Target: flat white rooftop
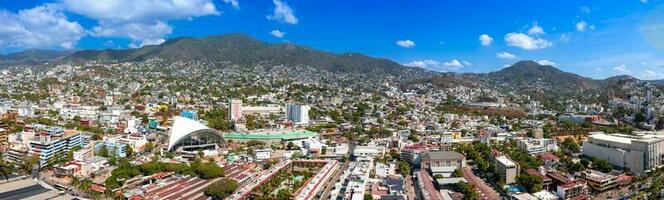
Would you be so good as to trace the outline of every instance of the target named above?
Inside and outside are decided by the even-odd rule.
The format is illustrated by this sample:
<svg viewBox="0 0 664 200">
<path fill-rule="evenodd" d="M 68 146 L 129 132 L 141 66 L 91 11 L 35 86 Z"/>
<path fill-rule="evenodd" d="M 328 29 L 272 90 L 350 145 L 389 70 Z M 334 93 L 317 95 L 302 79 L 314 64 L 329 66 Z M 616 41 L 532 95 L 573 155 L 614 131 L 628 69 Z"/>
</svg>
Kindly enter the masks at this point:
<svg viewBox="0 0 664 200">
<path fill-rule="evenodd" d="M 511 160 L 505 156 L 500 156 L 496 158 L 498 161 L 499 162 L 505 166 L 516 166 L 516 164 Z"/>
<path fill-rule="evenodd" d="M 593 139 L 607 141 L 617 143 L 627 144 L 631 144 L 633 140 L 642 141 L 652 141 L 664 138 L 664 136 L 660 135 L 654 135 L 650 134 L 646 135 L 637 135 L 617 134 L 596 133 L 588 136 L 588 137 Z"/>
</svg>

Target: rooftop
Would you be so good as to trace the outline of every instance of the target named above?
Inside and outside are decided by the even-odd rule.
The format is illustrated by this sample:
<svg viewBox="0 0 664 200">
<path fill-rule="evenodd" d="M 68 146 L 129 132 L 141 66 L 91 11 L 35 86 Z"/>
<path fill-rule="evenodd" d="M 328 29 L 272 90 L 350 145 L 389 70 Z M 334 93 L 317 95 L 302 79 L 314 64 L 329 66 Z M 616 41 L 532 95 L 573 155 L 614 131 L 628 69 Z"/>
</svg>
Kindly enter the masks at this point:
<svg viewBox="0 0 664 200">
<path fill-rule="evenodd" d="M 249 133 L 239 132 L 235 132 L 223 133 L 223 137 L 227 139 L 255 139 L 259 140 L 276 139 L 299 139 L 311 137 L 316 137 L 317 133 L 305 130 L 276 130 L 272 131 L 256 132 Z"/>
<path fill-rule="evenodd" d="M 507 157 L 505 156 L 500 156 L 496 158 L 498 162 L 502 163 L 505 166 L 516 166 L 516 163 L 515 163 Z"/>
<path fill-rule="evenodd" d="M 594 134 L 590 134 L 588 137 L 593 139 L 606 141 L 625 144 L 631 144 L 633 140 L 644 141 L 653 141 L 657 140 L 664 139 L 664 136 L 660 135 L 644 134 L 638 135 L 616 134 L 608 134 L 601 132 L 595 132 Z"/>
<path fill-rule="evenodd" d="M 464 155 L 460 153 L 452 151 L 432 151 L 424 153 L 423 158 L 423 159 L 430 160 L 456 160 L 463 159 L 464 157 Z"/>
</svg>

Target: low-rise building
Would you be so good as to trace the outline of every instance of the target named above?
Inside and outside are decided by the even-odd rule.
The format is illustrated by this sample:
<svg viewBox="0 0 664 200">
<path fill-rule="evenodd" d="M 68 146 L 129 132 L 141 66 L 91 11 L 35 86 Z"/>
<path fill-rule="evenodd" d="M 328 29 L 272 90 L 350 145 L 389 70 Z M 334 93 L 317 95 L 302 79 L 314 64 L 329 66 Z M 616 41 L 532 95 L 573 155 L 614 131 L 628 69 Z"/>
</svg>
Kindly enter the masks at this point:
<svg viewBox="0 0 664 200">
<path fill-rule="evenodd" d="M 255 158 L 257 161 L 261 161 L 266 159 L 270 159 L 272 150 L 270 149 L 256 149 L 258 150 L 254 150 L 255 154 Z"/>
<path fill-rule="evenodd" d="M 566 199 L 579 198 L 585 196 L 587 196 L 588 192 L 588 187 L 585 181 L 582 181 L 578 180 L 576 181 L 572 181 L 565 184 L 559 185 L 557 186 L 556 195 L 562 199 Z"/>
<path fill-rule="evenodd" d="M 603 192 L 614 188 L 618 186 L 617 178 L 616 176 L 604 173 L 594 170 L 587 170 L 580 173 L 580 177 L 586 181 L 588 186 L 594 191 L 599 192 Z"/>
<path fill-rule="evenodd" d="M 556 140 L 552 139 L 544 138 L 537 139 L 533 138 L 524 138 L 526 139 L 521 139 L 517 140 L 517 144 L 519 149 L 528 153 L 532 155 L 535 154 L 539 154 L 550 151 L 556 151 L 558 148 Z"/>
</svg>

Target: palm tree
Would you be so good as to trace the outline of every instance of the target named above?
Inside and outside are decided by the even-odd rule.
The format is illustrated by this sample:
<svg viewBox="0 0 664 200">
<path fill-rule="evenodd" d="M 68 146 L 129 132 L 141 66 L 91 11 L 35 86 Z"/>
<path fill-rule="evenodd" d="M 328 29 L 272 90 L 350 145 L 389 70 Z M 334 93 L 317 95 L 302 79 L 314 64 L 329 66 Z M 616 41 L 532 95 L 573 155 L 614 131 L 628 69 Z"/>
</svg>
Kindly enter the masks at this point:
<svg viewBox="0 0 664 200">
<path fill-rule="evenodd" d="M 10 163 L 6 162 L 3 160 L 1 161 L 0 162 L 0 176 L 3 176 L 8 182 L 8 175 L 12 173 L 14 170 L 14 166 Z"/>
<path fill-rule="evenodd" d="M 33 171 L 35 167 L 39 162 L 39 158 L 37 155 L 33 155 L 31 156 L 27 156 L 22 159 L 21 163 L 19 163 L 18 169 L 22 174 L 27 176 L 32 174 Z"/>
</svg>

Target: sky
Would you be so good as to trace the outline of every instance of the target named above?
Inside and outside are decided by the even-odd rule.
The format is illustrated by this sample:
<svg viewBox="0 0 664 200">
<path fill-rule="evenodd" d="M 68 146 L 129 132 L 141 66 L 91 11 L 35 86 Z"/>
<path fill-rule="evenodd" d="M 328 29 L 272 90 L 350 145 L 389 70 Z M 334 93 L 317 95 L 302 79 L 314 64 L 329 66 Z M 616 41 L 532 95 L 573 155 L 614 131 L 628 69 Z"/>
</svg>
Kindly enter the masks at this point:
<svg viewBox="0 0 664 200">
<path fill-rule="evenodd" d="M 335 53 L 354 52 L 390 59 L 407 66 L 425 68 L 437 71 L 486 72 L 497 71 L 518 61 L 527 59 L 554 66 L 562 70 L 597 79 L 618 75 L 629 75 L 643 79 L 664 79 L 664 0 L 620 0 L 616 1 L 596 0 L 421 0 L 417 1 L 377 0 L 336 0 L 332 1 L 312 0 L 42 0 L 32 1 L 0 0 L 0 55 L 34 48 L 60 50 L 139 48 L 144 45 L 159 44 L 170 38 L 183 37 L 198 37 L 234 33 L 244 33 L 271 43 L 289 42 Z"/>
</svg>

